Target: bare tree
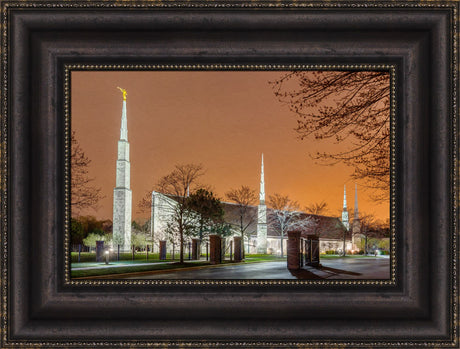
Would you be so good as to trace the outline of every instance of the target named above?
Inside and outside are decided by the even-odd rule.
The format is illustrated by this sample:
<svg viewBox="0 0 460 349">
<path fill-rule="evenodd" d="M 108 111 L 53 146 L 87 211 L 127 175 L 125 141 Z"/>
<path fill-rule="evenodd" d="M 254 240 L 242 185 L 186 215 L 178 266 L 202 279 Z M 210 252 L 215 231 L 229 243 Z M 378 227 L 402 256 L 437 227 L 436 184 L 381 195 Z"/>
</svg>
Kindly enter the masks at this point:
<svg viewBox="0 0 460 349">
<path fill-rule="evenodd" d="M 380 238 L 389 236 L 389 226 L 388 222 L 382 222 L 376 218 L 374 214 L 371 214 L 360 212 L 360 233 L 365 237 L 364 250 L 365 254 L 368 254 L 369 250 L 368 242 L 370 238 Z"/>
<path fill-rule="evenodd" d="M 242 185 L 240 188 L 234 189 L 230 189 L 225 195 L 227 199 L 237 204 L 238 208 L 237 213 L 239 220 L 239 229 L 241 234 L 242 242 L 244 244 L 244 236 L 247 232 L 249 242 L 249 234 L 248 229 L 252 224 L 256 222 L 257 218 L 257 210 L 253 210 L 251 206 L 255 205 L 257 201 L 256 191 L 247 186 Z M 243 249 L 243 255 L 244 253 L 244 247 Z"/>
<path fill-rule="evenodd" d="M 313 203 L 309 205 L 304 208 L 305 212 L 312 214 L 319 215 L 323 215 L 328 213 L 327 203 L 324 201 L 319 202 L 321 203 Z"/>
<path fill-rule="evenodd" d="M 90 184 L 94 181 L 94 178 L 89 177 L 89 166 L 91 161 L 85 154 L 78 142 L 75 136 L 74 130 L 71 135 L 71 200 L 72 216 L 77 216 L 80 210 L 91 207 L 97 211 L 99 200 L 103 198 L 101 193 L 101 189 Z"/>
<path fill-rule="evenodd" d="M 353 178 L 365 180 L 368 186 L 378 189 L 376 194 L 381 200 L 389 197 L 389 178 L 390 168 L 389 164 L 390 146 L 390 74 L 386 71 L 293 71 L 284 75 L 278 80 L 271 83 L 276 97 L 290 109 L 296 115 L 297 123 L 296 130 L 300 139 L 311 137 L 319 140 L 332 139 L 337 143 L 345 142 L 347 147 L 337 152 L 325 153 L 317 153 L 311 156 L 318 160 L 325 160 L 326 164 L 342 162 L 354 168 Z"/>
<path fill-rule="evenodd" d="M 180 244 L 179 252 L 180 256 L 180 263 L 184 262 L 184 234 L 187 234 L 195 223 L 195 218 L 188 207 L 187 196 L 193 186 L 197 183 L 197 179 L 204 174 L 202 165 L 192 164 L 187 164 L 183 165 L 176 165 L 174 170 L 160 179 L 155 187 L 156 191 L 171 197 L 171 200 L 162 200 L 167 205 L 164 209 L 169 211 L 170 222 L 169 223 L 169 229 L 176 230 L 179 236 Z"/>
<path fill-rule="evenodd" d="M 308 217 L 302 212 L 298 211 L 299 206 L 297 202 L 292 200 L 286 195 L 281 195 L 276 193 L 268 197 L 268 205 L 271 209 L 268 215 L 268 223 L 273 229 L 279 233 L 280 237 L 281 257 L 284 255 L 284 237 L 287 232 L 293 230 L 305 231 L 312 227 L 314 223 L 312 219 Z"/>
</svg>

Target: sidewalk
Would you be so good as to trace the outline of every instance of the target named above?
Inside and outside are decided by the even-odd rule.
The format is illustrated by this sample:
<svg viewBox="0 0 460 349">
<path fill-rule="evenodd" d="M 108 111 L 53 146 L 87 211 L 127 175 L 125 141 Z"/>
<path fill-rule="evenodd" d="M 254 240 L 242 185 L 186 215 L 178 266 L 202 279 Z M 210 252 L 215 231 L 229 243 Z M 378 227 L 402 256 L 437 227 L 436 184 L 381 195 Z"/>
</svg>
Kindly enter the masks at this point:
<svg viewBox="0 0 460 349">
<path fill-rule="evenodd" d="M 107 264 L 104 262 L 84 263 L 86 262 L 80 263 L 71 263 L 71 270 L 80 270 L 97 269 L 114 268 L 123 267 L 140 266 L 157 265 L 161 265 L 177 263 L 179 261 L 177 260 L 173 261 L 163 262 L 153 262 L 149 263 L 147 262 L 141 263 L 134 261 L 112 261 Z M 187 263 L 191 263 L 202 262 L 206 260 L 186 260 Z M 72 267 L 76 264 L 88 264 L 88 266 Z"/>
</svg>

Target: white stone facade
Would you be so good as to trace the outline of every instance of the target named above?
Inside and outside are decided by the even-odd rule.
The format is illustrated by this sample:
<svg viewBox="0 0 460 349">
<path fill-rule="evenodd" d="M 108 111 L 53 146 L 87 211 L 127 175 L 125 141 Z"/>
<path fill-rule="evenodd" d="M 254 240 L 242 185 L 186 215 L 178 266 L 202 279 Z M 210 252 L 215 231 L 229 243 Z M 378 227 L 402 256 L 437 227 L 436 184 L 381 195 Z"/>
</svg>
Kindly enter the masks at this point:
<svg viewBox="0 0 460 349">
<path fill-rule="evenodd" d="M 128 133 L 127 130 L 127 122 L 126 99 L 123 100 L 121 127 L 120 130 L 120 139 L 118 142 L 118 149 L 116 167 L 116 187 L 114 188 L 113 203 L 113 241 L 114 247 L 119 245 L 121 250 L 131 250 L 131 231 L 132 209 L 132 192 L 130 188 L 130 170 Z"/>
<path fill-rule="evenodd" d="M 168 240 L 171 238 L 166 235 L 167 223 L 171 221 L 177 202 L 161 193 L 155 192 L 152 192 L 151 217 L 151 236 L 153 237 L 153 241 Z"/>
</svg>

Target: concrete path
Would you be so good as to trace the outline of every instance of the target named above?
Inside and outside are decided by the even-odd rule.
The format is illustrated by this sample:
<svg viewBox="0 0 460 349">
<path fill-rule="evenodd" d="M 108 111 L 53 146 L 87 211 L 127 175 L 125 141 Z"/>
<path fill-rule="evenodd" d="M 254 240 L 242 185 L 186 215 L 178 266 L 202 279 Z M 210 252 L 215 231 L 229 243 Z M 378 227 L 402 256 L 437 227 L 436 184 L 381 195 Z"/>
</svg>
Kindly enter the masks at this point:
<svg viewBox="0 0 460 349">
<path fill-rule="evenodd" d="M 318 269 L 310 267 L 306 267 L 297 271 L 288 271 L 285 261 L 277 262 L 269 262 L 246 264 L 218 266 L 216 267 L 191 270 L 172 270 L 165 272 L 156 272 L 151 274 L 147 274 L 125 277 L 125 279 L 235 279 L 389 279 L 390 275 L 389 258 L 369 257 L 371 258 L 347 258 L 327 259 L 321 260 L 322 268 Z"/>
<path fill-rule="evenodd" d="M 113 268 L 126 267 L 137 266 L 156 265 L 171 264 L 179 262 L 177 261 L 170 261 L 168 262 L 154 262 L 150 263 L 146 262 L 142 263 L 136 263 L 134 262 L 130 263 L 124 262 L 120 263 L 114 262 L 110 262 L 109 264 L 101 263 L 96 263 L 83 267 L 71 267 L 71 270 L 77 270 L 100 269 Z M 186 260 L 187 263 L 201 262 L 204 260 Z"/>
</svg>

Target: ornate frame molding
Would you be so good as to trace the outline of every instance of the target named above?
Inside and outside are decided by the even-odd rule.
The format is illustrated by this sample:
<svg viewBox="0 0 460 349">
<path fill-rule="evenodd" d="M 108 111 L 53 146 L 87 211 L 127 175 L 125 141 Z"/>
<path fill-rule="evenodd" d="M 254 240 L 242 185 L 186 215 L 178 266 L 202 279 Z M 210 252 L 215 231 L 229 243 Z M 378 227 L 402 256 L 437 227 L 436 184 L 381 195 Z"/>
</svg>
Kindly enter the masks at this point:
<svg viewBox="0 0 460 349">
<path fill-rule="evenodd" d="M 22 1 L 4 0 L 2 4 L 1 106 L 2 262 L 2 347 L 96 347 L 230 346 L 251 347 L 427 347 L 458 347 L 458 337 L 458 2 L 272 2 L 266 1 L 240 2 L 52 1 Z M 392 72 L 393 116 L 392 159 L 392 281 L 285 282 L 281 281 L 201 281 L 157 282 L 68 280 L 68 251 L 58 252 L 56 246 L 65 246 L 66 238 L 58 233 L 69 223 L 68 188 L 69 127 L 68 72 L 72 69 L 277 69 L 281 67 L 357 69 L 384 66 Z M 214 31 L 225 39 L 233 30 L 236 37 L 232 48 L 215 39 Z M 332 39 L 332 33 L 355 46 L 350 49 Z M 114 45 L 111 32 L 121 34 L 120 45 Z M 375 46 L 367 33 L 373 24 Z M 121 15 L 128 30 L 120 33 Z M 338 293 L 345 304 L 333 305 Z M 200 39 L 194 35 L 198 28 L 204 36 Z M 129 49 L 137 53 L 134 58 L 128 54 Z M 177 50 L 167 43 L 179 44 Z M 430 249 L 422 244 L 429 241 Z"/>
</svg>

